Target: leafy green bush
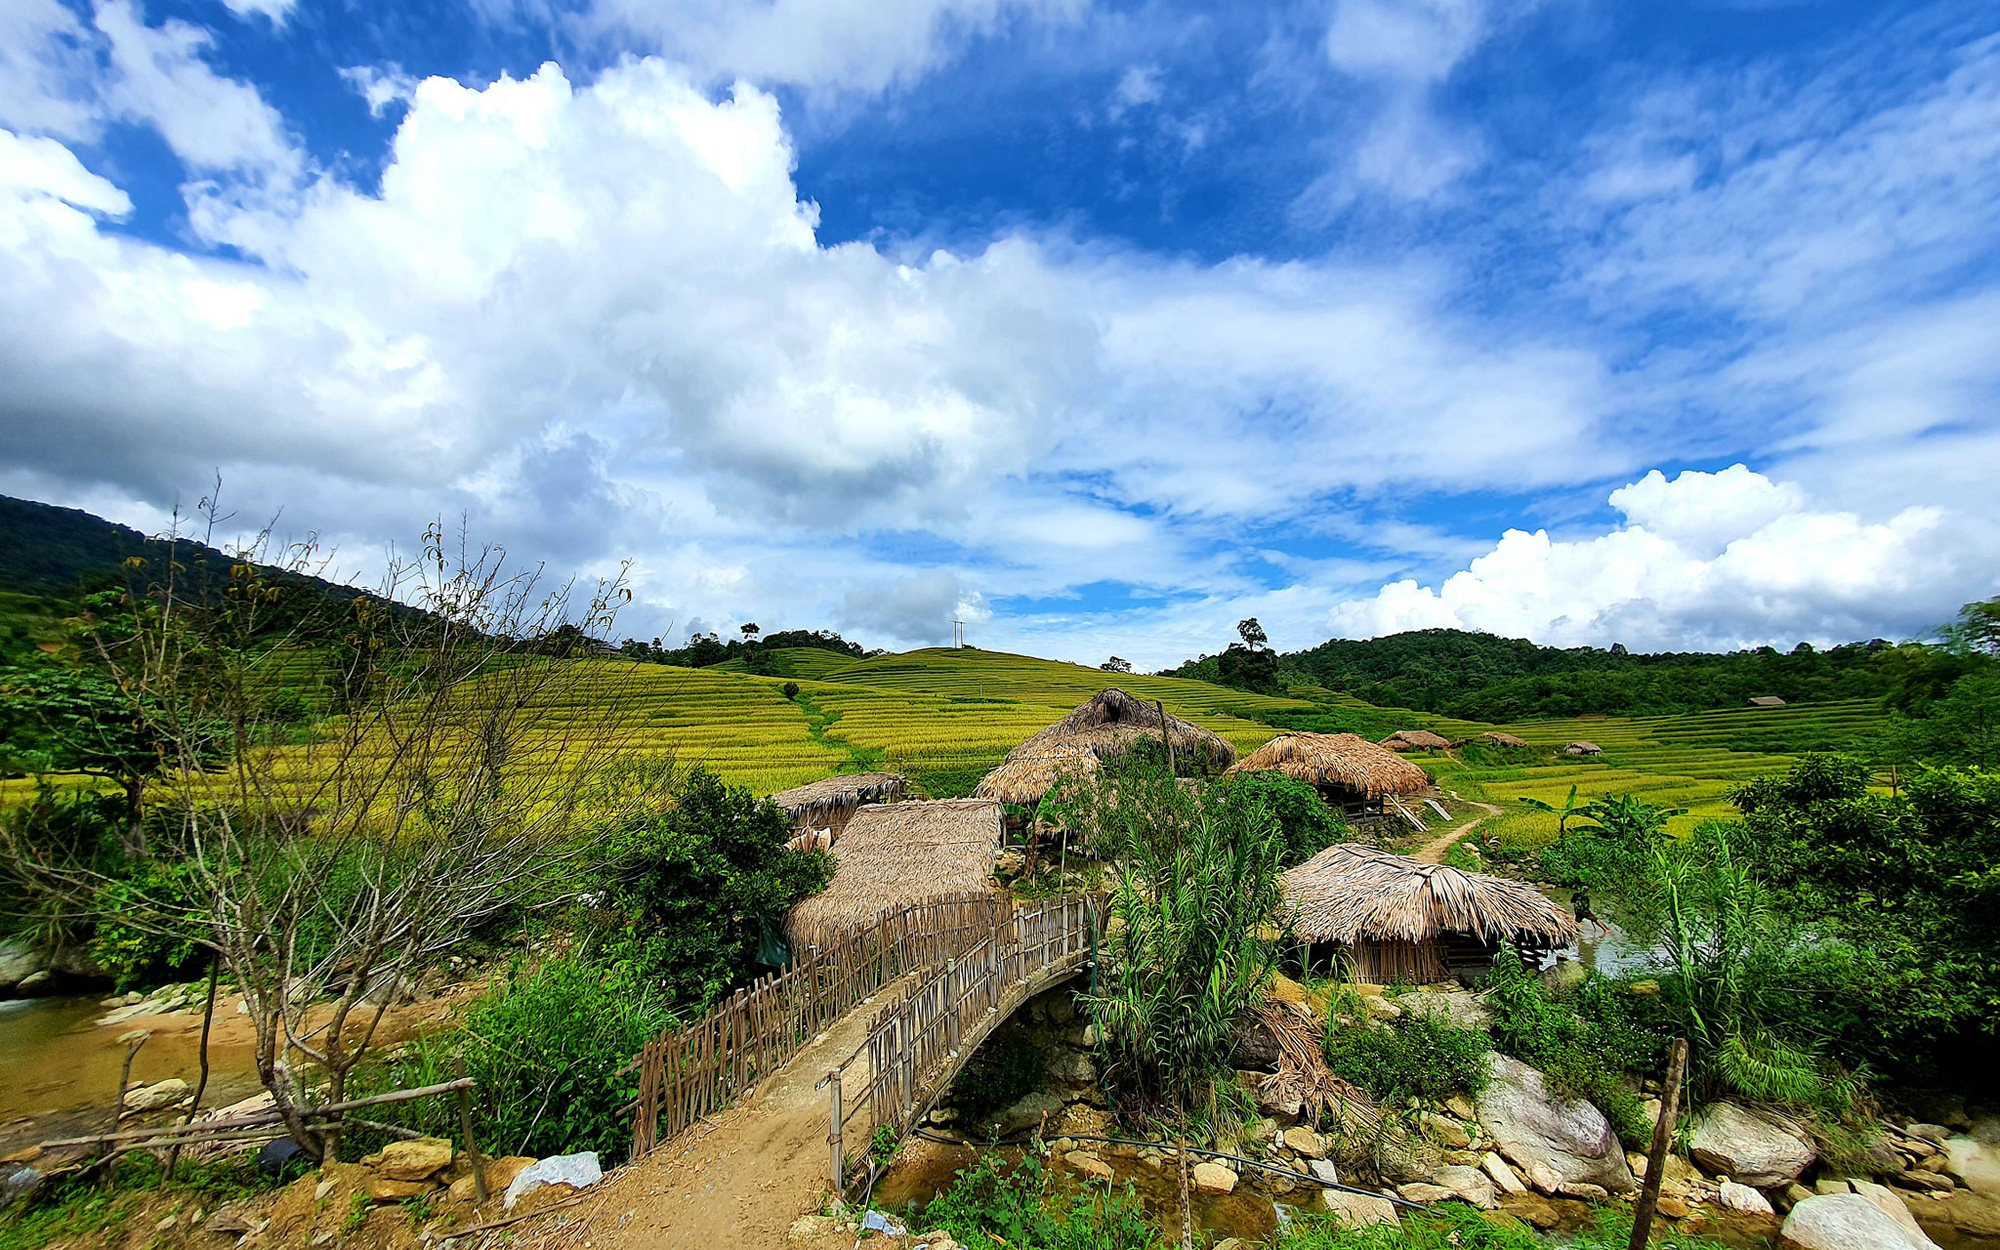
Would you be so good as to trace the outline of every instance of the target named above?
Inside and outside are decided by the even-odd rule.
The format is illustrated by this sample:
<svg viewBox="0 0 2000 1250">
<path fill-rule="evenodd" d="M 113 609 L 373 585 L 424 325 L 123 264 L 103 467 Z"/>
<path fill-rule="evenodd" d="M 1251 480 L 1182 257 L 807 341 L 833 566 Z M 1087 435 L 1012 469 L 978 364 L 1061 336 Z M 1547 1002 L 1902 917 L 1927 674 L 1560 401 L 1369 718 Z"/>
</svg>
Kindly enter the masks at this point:
<svg viewBox="0 0 2000 1250">
<path fill-rule="evenodd" d="M 482 1149 L 491 1155 L 524 1154 L 538 1157 L 594 1149 L 609 1163 L 623 1158 L 631 1145 L 630 1117 L 621 1110 L 637 1095 L 637 1074 L 613 1075 L 675 1018 L 661 994 L 580 958 L 555 959 L 496 984 L 467 1011 L 460 1029 L 423 1038 L 357 1076 L 349 1091 L 357 1096 L 389 1089 L 415 1087 L 453 1079 L 460 1056 L 474 1081 Z M 375 1118 L 433 1135 L 456 1139 L 461 1135 L 452 1099 L 432 1098 L 379 1107 Z M 344 1139 L 343 1151 L 357 1158 L 380 1144 L 373 1135 L 357 1130 Z"/>
<path fill-rule="evenodd" d="M 1399 1103 L 1411 1098 L 1436 1102 L 1458 1093 L 1477 1094 L 1486 1080 L 1483 1058 L 1493 1048 L 1485 1031 L 1460 1027 L 1437 1015 L 1408 1015 L 1387 1029 L 1331 1024 L 1324 1043 L 1330 1070 L 1386 1103 Z"/>
<path fill-rule="evenodd" d="M 625 918 L 610 955 L 674 1003 L 705 1006 L 717 1000 L 741 978 L 757 945 L 760 916 L 776 916 L 826 885 L 833 868 L 830 854 L 787 847 L 795 830 L 781 809 L 743 788 L 729 786 L 699 765 L 681 779 L 676 803 L 670 809 L 612 832 L 606 840 L 602 881 L 606 904 Z"/>
<path fill-rule="evenodd" d="M 1258 771 L 1238 774 L 1229 781 L 1231 786 L 1244 792 L 1255 802 L 1263 806 L 1276 823 L 1282 840 L 1282 863 L 1286 868 L 1301 863 L 1348 836 L 1348 827 L 1341 814 L 1328 806 L 1313 786 L 1306 782 L 1277 772 Z"/>
<path fill-rule="evenodd" d="M 1041 1088 L 1045 1077 L 1045 1058 L 1040 1049 L 1029 1039 L 1017 1033 L 1003 1032 L 981 1047 L 952 1084 L 952 1099 L 959 1108 L 975 1116 L 1008 1106 Z"/>
<path fill-rule="evenodd" d="M 973 1167 L 959 1172 L 951 1187 L 924 1207 L 915 1224 L 927 1231 L 941 1228 L 962 1244 L 980 1246 L 1000 1243 L 1021 1250 L 1152 1250 L 1165 1244 L 1159 1231 L 1146 1216 L 1136 1194 L 1129 1185 L 1123 1189 L 1088 1187 L 1074 1195 L 1057 1190 L 1041 1161 L 1031 1154 L 1009 1173 L 997 1155 L 987 1154 Z"/>
<path fill-rule="evenodd" d="M 136 984 L 155 984 L 196 964 L 202 900 L 188 864 L 153 861 L 144 865 L 130 878 L 108 882 L 97 890 L 93 908 L 98 917 L 89 949 L 92 959 L 112 974 L 120 991 Z M 184 912 L 190 919 L 174 934 L 127 922 L 123 917 L 139 915 L 161 916 Z"/>
</svg>

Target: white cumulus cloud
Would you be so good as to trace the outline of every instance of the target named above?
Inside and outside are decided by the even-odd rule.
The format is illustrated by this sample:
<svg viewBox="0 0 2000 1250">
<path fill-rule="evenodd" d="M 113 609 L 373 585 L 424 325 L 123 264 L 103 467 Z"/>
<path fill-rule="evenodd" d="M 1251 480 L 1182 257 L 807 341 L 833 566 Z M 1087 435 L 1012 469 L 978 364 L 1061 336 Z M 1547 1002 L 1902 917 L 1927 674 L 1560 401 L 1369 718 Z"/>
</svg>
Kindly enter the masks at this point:
<svg viewBox="0 0 2000 1250">
<path fill-rule="evenodd" d="M 1329 619 L 1337 635 L 1368 636 L 1432 627 L 1464 628 L 1561 645 L 1624 643 L 1633 649 L 1668 650 L 1744 647 L 1784 641 L 1841 642 L 1895 625 L 1911 635 L 1939 622 L 1958 602 L 1991 592 L 1995 576 L 1957 529 L 1964 522 L 1933 506 L 1911 506 L 1879 522 L 1815 506 L 1799 488 L 1736 465 L 1717 473 L 1687 471 L 1670 480 L 1657 471 L 1611 494 L 1610 503 L 1626 515 L 1626 525 L 1596 537 L 1561 542 L 1543 531 L 1509 530 L 1493 548 L 1434 588 L 1408 578 L 1384 586 L 1373 596 L 1337 605 Z"/>
</svg>

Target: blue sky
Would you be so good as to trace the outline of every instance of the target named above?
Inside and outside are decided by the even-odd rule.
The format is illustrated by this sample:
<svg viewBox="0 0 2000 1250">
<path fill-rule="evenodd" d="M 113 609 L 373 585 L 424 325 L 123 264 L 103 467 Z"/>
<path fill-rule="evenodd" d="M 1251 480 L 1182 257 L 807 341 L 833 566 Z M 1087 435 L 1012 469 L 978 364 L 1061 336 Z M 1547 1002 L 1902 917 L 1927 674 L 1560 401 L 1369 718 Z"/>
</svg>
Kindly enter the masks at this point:
<svg viewBox="0 0 2000 1250">
<path fill-rule="evenodd" d="M 956 616 L 975 642 L 1092 662 L 1114 652 L 1152 667 L 1219 646 L 1252 613 L 1282 646 L 1440 624 L 1574 643 L 1672 649 L 1912 635 L 2000 587 L 2000 234 L 2000 5 L 1430 0 L 1215 6 L 1049 0 L 218 2 L 14 0 L 0 17 L 0 479 L 0 491 L 75 505 L 154 529 L 221 475 L 239 518 L 283 512 L 282 532 L 320 534 L 362 578 L 441 515 L 552 569 L 601 577 L 631 561 L 627 633 L 830 626 L 892 648 L 948 639 Z"/>
</svg>

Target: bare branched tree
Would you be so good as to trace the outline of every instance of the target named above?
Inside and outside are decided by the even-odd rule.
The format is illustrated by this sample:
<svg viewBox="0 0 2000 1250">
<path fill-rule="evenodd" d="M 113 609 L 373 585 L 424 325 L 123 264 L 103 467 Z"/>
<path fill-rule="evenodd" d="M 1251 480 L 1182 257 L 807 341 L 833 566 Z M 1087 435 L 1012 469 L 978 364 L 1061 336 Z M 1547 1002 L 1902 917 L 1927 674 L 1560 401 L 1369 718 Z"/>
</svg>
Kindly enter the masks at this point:
<svg viewBox="0 0 2000 1250">
<path fill-rule="evenodd" d="M 472 931 L 512 910 L 561 894 L 592 831 L 642 801 L 614 764 L 629 744 L 614 709 L 573 699 L 578 663 L 540 642 L 558 634 L 604 637 L 627 593 L 618 578 L 582 596 L 569 585 L 544 588 L 539 570 L 509 573 L 501 550 L 472 548 L 432 527 L 416 560 L 393 560 L 379 595 L 333 596 L 299 576 L 321 558 L 310 543 L 272 554 L 267 532 L 237 554 L 225 576 L 189 588 L 176 564 L 142 597 L 101 654 L 121 689 L 145 703 L 165 760 L 152 824 L 172 838 L 190 887 L 179 901 L 150 898 L 119 917 L 126 924 L 195 939 L 215 952 L 242 995 L 256 1032 L 256 1068 L 292 1136 L 315 1161 L 336 1151 L 340 1126 L 303 1115 L 316 1103 L 338 1102 L 396 995 Z M 323 714 L 307 730 L 263 714 L 274 688 L 316 674 Z M 44 881 L 66 884 L 83 907 L 101 883 L 76 865 L 52 859 L 38 866 Z"/>
</svg>

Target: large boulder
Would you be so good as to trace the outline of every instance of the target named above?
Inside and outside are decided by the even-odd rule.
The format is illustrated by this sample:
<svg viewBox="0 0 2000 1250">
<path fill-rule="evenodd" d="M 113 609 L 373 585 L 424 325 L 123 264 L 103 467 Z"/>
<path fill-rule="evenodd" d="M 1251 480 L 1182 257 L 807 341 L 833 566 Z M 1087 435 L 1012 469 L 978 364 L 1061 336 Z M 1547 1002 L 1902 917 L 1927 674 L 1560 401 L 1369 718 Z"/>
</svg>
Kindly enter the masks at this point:
<svg viewBox="0 0 2000 1250">
<path fill-rule="evenodd" d="M 1705 1109 L 1697 1119 L 1691 1143 L 1692 1156 L 1705 1170 L 1757 1188 L 1781 1187 L 1795 1181 L 1813 1161 L 1817 1153 L 1795 1127 L 1767 1113 L 1753 1111 L 1730 1102 L 1716 1102 Z"/>
<path fill-rule="evenodd" d="M 1864 1196 L 1851 1193 L 1816 1195 L 1800 1201 L 1787 1216 L 1781 1230 L 1782 1244 L 1790 1250 L 1938 1250 L 1936 1243 L 1919 1231 L 1914 1233 Z"/>
<path fill-rule="evenodd" d="M 1220 1164 L 1212 1162 L 1199 1162 L 1190 1169 L 1190 1179 L 1195 1189 L 1203 1193 L 1222 1195 L 1231 1193 L 1235 1188 L 1238 1178 L 1235 1172 Z"/>
<path fill-rule="evenodd" d="M 453 1143 L 444 1139 L 427 1137 L 391 1142 L 380 1152 L 363 1160 L 364 1164 L 373 1168 L 383 1177 L 391 1181 L 411 1183 L 424 1181 L 451 1165 L 454 1154 Z"/>
<path fill-rule="evenodd" d="M 0 942 L 0 994 L 12 992 L 23 980 L 43 970 L 46 961 L 30 940 L 24 937 L 13 937 Z"/>
<path fill-rule="evenodd" d="M 1343 1224 L 1354 1227 L 1360 1227 L 1377 1224 L 1400 1225 L 1395 1205 L 1383 1198 L 1329 1189 L 1322 1191 L 1322 1204 Z"/>
<path fill-rule="evenodd" d="M 152 1111 L 174 1106 L 188 1097 L 191 1091 L 187 1083 L 179 1078 L 168 1078 L 152 1085 L 141 1087 L 128 1091 L 125 1097 L 126 1110 L 132 1112 Z"/>
<path fill-rule="evenodd" d="M 1947 1160 L 1946 1172 L 1974 1192 L 1990 1197 L 2000 1198 L 2000 1149 L 1971 1136 L 1959 1135 L 1948 1138 L 1944 1143 Z"/>
<path fill-rule="evenodd" d="M 1565 1185 L 1594 1184 L 1611 1193 L 1626 1193 L 1637 1188 L 1620 1143 L 1603 1114 L 1585 1099 L 1559 1099 L 1547 1089 L 1543 1074 L 1513 1058 L 1495 1053 L 1487 1057 L 1488 1084 L 1477 1100 L 1478 1121 L 1497 1144 L 1501 1153 L 1521 1171 L 1528 1183 L 1545 1194 L 1557 1194 Z"/>
<path fill-rule="evenodd" d="M 1044 1116 L 1055 1117 L 1063 1111 L 1065 1104 L 1060 1096 L 1046 1092 L 1035 1092 L 1026 1096 L 999 1113 L 995 1118 L 995 1124 L 1002 1136 L 1041 1125 Z"/>
</svg>

